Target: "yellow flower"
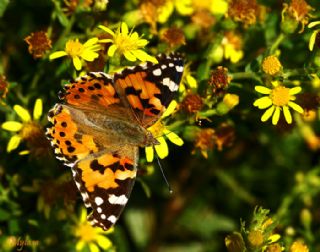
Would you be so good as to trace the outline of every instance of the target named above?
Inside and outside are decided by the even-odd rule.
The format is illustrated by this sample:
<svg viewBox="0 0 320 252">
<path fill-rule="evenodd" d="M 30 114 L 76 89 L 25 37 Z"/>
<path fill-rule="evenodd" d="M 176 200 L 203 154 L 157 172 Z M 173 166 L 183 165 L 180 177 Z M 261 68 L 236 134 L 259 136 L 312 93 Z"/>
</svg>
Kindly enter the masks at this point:
<svg viewBox="0 0 320 252">
<path fill-rule="evenodd" d="M 94 59 L 98 58 L 99 54 L 97 53 L 101 48 L 100 44 L 98 44 L 98 38 L 92 38 L 87 41 L 84 44 L 80 43 L 78 39 L 73 40 L 69 40 L 66 42 L 65 49 L 64 51 L 57 51 L 53 53 L 49 56 L 50 61 L 51 60 L 65 56 L 68 56 L 72 58 L 73 64 L 76 70 L 81 70 L 82 66 L 82 60 L 88 61 L 90 62 L 94 61 Z"/>
<path fill-rule="evenodd" d="M 184 142 L 183 141 L 177 134 L 171 131 L 160 121 L 159 121 L 150 127 L 148 129 L 158 141 L 159 143 L 158 145 L 145 147 L 146 156 L 147 162 L 152 162 L 154 158 L 154 148 L 160 160 L 161 159 L 163 159 L 168 156 L 169 152 L 168 146 L 164 137 L 165 136 L 170 141 L 176 145 L 181 146 L 182 146 Z M 165 112 L 162 116 L 162 119 L 172 114 L 174 111 L 177 105 L 177 101 L 172 101 Z"/>
<path fill-rule="evenodd" d="M 185 93 L 186 89 L 197 89 L 198 86 L 197 81 L 192 75 L 192 72 L 190 68 L 191 62 L 190 62 L 186 64 L 185 63 L 183 74 L 181 80 L 181 82 L 179 88 L 179 92 L 181 93 Z"/>
<path fill-rule="evenodd" d="M 262 86 L 256 86 L 255 89 L 258 92 L 268 96 L 265 96 L 256 100 L 253 105 L 260 109 L 264 109 L 268 108 L 261 118 L 262 123 L 266 121 L 272 116 L 272 124 L 275 125 L 278 123 L 280 116 L 281 109 L 282 110 L 286 121 L 288 124 L 292 124 L 292 117 L 290 112 L 289 107 L 293 109 L 299 113 L 303 113 L 303 108 L 299 105 L 294 102 L 296 93 L 297 94 L 302 90 L 301 87 L 287 88 L 283 86 L 273 82 L 274 86 L 272 89 Z"/>
<path fill-rule="evenodd" d="M 7 121 L 2 124 L 2 128 L 9 131 L 17 133 L 11 137 L 7 145 L 7 152 L 11 152 L 17 148 L 22 140 L 29 140 L 36 137 L 40 134 L 42 134 L 42 129 L 38 122 L 42 114 L 42 99 L 38 98 L 35 103 L 33 113 L 33 120 L 27 109 L 26 109 L 19 105 L 14 105 L 13 109 L 17 114 L 21 118 L 22 122 L 14 121 Z M 23 151 L 19 152 L 20 155 L 28 154 L 29 153 L 28 149 Z"/>
<path fill-rule="evenodd" d="M 315 43 L 316 43 L 318 37 L 318 40 L 320 35 L 319 36 L 320 29 L 318 29 L 314 31 L 313 32 L 310 38 L 309 43 L 309 50 L 312 51 L 313 51 Z M 308 24 L 308 28 L 312 28 L 320 24 L 320 21 L 315 21 L 313 22 L 312 22 Z"/>
<path fill-rule="evenodd" d="M 289 251 L 292 252 L 309 252 L 309 250 L 307 246 L 301 241 L 295 241 L 291 246 Z"/>
<path fill-rule="evenodd" d="M 242 41 L 241 37 L 232 32 L 227 32 L 222 40 L 222 45 L 224 52 L 224 58 L 227 59 L 231 59 L 229 60 L 233 63 L 236 63 L 241 60 L 244 54 L 243 55 L 242 46 Z"/>
<path fill-rule="evenodd" d="M 130 61 L 136 61 L 137 59 L 141 61 L 149 61 L 157 64 L 157 60 L 155 57 L 151 56 L 141 49 L 148 44 L 148 40 L 142 39 L 137 32 L 133 32 L 133 30 L 129 31 L 128 27 L 126 23 L 122 22 L 119 26 L 116 32 L 115 32 L 108 28 L 102 25 L 98 26 L 100 28 L 109 34 L 114 38 L 110 39 L 101 39 L 100 42 L 103 43 L 112 43 L 108 50 L 108 56 L 112 58 L 117 51 L 120 55 L 124 55 L 125 58 Z"/>
<path fill-rule="evenodd" d="M 265 73 L 273 76 L 280 72 L 282 68 L 282 66 L 279 60 L 276 56 L 272 55 L 263 59 L 262 65 L 262 69 Z"/>
<path fill-rule="evenodd" d="M 105 234 L 108 234 L 113 232 L 113 228 L 112 228 L 107 231 L 103 231 L 101 228 L 97 227 L 93 227 L 87 220 L 86 215 L 87 217 L 86 209 L 82 207 L 80 216 L 80 220 L 76 220 L 76 224 L 73 231 L 74 235 L 79 239 L 76 244 L 76 251 L 82 251 L 84 247 L 88 247 L 90 252 L 95 252 L 104 251 L 111 248 L 112 247 L 112 243 L 110 239 L 105 236 Z"/>
</svg>

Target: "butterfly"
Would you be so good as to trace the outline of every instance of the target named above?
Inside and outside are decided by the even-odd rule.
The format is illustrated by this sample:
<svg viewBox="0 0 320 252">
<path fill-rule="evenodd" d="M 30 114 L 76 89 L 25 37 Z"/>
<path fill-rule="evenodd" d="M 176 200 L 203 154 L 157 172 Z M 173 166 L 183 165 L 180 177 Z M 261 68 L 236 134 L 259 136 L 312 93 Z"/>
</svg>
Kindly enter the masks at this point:
<svg viewBox="0 0 320 252">
<path fill-rule="evenodd" d="M 86 207 L 92 210 L 87 219 L 94 226 L 107 230 L 115 224 L 129 199 L 136 177 L 139 147 L 152 146 L 159 143 L 147 128 L 153 125 L 161 116 L 178 91 L 183 72 L 183 59 L 179 54 L 161 55 L 157 56 L 158 64 L 148 63 L 126 68 L 119 73 L 109 75 L 102 72 L 92 72 L 80 77 L 66 85 L 64 91 L 59 93 L 61 103 L 57 103 L 48 113 L 48 119 L 52 125 L 47 130 L 46 134 L 52 145 L 57 159 L 62 160 L 66 166 L 71 167 L 74 180 Z"/>
</svg>

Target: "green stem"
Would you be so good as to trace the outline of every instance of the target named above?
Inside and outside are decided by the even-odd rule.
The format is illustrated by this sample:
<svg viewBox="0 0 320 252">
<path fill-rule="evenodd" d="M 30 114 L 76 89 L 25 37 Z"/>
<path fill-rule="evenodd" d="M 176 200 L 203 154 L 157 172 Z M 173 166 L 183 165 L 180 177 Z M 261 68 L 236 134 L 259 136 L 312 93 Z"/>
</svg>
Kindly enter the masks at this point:
<svg viewBox="0 0 320 252">
<path fill-rule="evenodd" d="M 272 45 L 270 49 L 270 54 L 273 54 L 275 51 L 279 46 L 284 39 L 285 37 L 284 33 L 280 33 L 276 40 L 275 41 Z"/>
</svg>

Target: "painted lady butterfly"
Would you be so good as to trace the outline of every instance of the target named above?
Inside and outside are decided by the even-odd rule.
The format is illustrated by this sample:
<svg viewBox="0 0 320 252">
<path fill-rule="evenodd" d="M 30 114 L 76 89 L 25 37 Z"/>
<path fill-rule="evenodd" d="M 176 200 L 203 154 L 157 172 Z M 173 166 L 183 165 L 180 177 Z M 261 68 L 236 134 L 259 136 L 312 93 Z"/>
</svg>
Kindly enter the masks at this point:
<svg viewBox="0 0 320 252">
<path fill-rule="evenodd" d="M 82 196 L 85 206 L 93 210 L 87 218 L 93 226 L 97 226 L 107 230 L 116 222 L 129 198 L 136 176 L 139 147 L 151 146 L 159 143 L 147 129 L 156 122 L 169 104 L 178 90 L 183 71 L 183 60 L 178 54 L 157 56 L 158 64 L 149 63 L 127 68 L 113 76 L 100 72 L 92 72 L 73 81 L 65 86 L 65 92 L 60 93 L 59 97 L 63 104 L 58 103 L 48 112 L 48 119 L 53 125 L 48 129 L 46 134 L 52 145 L 57 158 L 63 161 L 66 165 L 71 167 L 75 182 Z"/>
</svg>

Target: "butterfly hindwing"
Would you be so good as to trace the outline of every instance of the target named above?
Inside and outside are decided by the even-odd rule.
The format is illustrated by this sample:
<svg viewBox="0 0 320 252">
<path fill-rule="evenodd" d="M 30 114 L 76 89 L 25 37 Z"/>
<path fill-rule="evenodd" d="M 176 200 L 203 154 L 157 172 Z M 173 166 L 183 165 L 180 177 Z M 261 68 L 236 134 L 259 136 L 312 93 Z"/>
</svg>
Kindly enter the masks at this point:
<svg viewBox="0 0 320 252">
<path fill-rule="evenodd" d="M 141 65 L 131 68 L 124 69 L 121 73 L 115 74 L 114 80 L 115 82 L 115 87 L 121 96 L 126 98 L 134 113 L 143 126 L 147 127 L 153 124 L 160 117 L 174 97 L 178 90 L 183 71 L 183 60 L 178 54 L 171 54 L 169 55 L 161 55 L 157 57 L 158 63 L 156 64 L 148 63 L 145 65 Z"/>
<path fill-rule="evenodd" d="M 81 193 L 84 202 L 87 208 L 91 208 L 92 211 L 88 218 L 92 225 L 100 227 L 106 230 L 108 229 L 116 222 L 128 200 L 134 184 L 136 175 L 136 164 L 138 157 L 138 148 L 136 147 L 123 146 L 121 150 L 124 153 L 116 152 L 114 153 L 102 152 L 95 155 L 91 155 L 85 159 L 78 161 L 72 169 L 73 171 L 74 179 L 78 188 Z"/>
</svg>

